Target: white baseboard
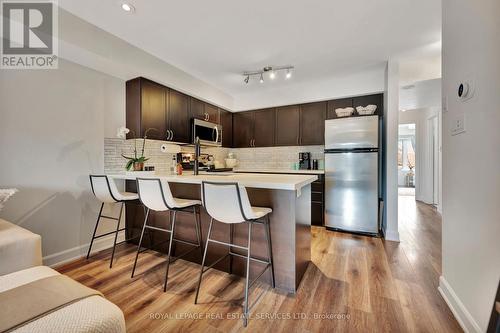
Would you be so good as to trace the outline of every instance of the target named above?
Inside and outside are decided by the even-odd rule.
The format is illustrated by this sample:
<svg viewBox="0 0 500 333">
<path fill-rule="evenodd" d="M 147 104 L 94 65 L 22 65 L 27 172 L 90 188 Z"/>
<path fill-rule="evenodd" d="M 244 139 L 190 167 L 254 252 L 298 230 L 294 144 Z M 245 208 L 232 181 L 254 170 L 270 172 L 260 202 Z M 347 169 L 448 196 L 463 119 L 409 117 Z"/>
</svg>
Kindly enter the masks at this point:
<svg viewBox="0 0 500 333">
<path fill-rule="evenodd" d="M 51 267 L 57 266 L 86 256 L 90 243 L 88 243 L 83 245 L 69 249 L 56 253 L 43 257 L 43 261 L 44 265 Z M 114 239 L 114 235 L 109 235 L 95 240 L 92 247 L 92 254 L 102 250 L 110 248 L 113 246 Z M 119 234 L 117 242 L 123 241 L 126 237 L 122 234 Z"/>
<path fill-rule="evenodd" d="M 443 276 L 440 276 L 438 290 L 452 312 L 454 316 L 462 328 L 466 333 L 478 333 L 482 332 L 479 326 L 472 316 Z"/>
<path fill-rule="evenodd" d="M 384 234 L 384 238 L 389 241 L 391 241 L 400 242 L 399 233 L 397 230 L 386 230 Z"/>
</svg>

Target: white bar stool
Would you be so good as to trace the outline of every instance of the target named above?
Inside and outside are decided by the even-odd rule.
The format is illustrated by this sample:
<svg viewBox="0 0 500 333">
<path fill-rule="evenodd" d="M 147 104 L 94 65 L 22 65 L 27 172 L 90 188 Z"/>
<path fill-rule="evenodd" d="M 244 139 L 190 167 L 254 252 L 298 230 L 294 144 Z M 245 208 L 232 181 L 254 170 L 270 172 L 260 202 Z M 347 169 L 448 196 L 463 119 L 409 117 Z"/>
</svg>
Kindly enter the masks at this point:
<svg viewBox="0 0 500 333">
<path fill-rule="evenodd" d="M 203 273 L 207 271 L 228 256 L 235 256 L 246 258 L 246 269 L 245 292 L 243 308 L 243 316 L 244 326 L 247 326 L 249 310 L 255 303 L 249 309 L 248 300 L 249 290 L 252 286 L 264 273 L 269 267 L 271 270 L 272 287 L 275 288 L 275 281 L 272 254 L 272 246 L 270 232 L 269 215 L 273 209 L 264 207 L 252 207 L 249 200 L 246 188 L 235 183 L 219 182 L 208 182 L 204 181 L 202 184 L 202 199 L 203 205 L 211 218 L 199 278 L 195 299 L 195 305 L 197 302 Z M 268 259 L 264 260 L 252 257 L 251 254 L 251 247 L 252 227 L 254 223 L 265 224 L 265 233 L 267 241 L 267 249 Z M 229 253 L 218 259 L 205 269 L 204 267 L 208 246 L 210 242 L 229 246 Z M 214 220 L 230 225 L 230 243 L 212 239 L 210 237 Z M 246 223 L 248 223 L 248 239 L 246 247 L 234 244 L 233 241 L 233 232 L 235 224 Z M 249 269 L 250 261 L 254 261 L 266 265 L 262 272 L 251 282 L 249 282 Z M 232 252 L 232 248 L 246 250 L 247 256 Z M 232 257 L 231 258 L 230 268 L 232 274 Z"/>
<path fill-rule="evenodd" d="M 199 216 L 199 208 L 201 204 L 199 200 L 175 198 L 172 194 L 168 182 L 163 182 L 157 178 L 137 178 L 137 189 L 140 200 L 147 209 L 144 223 L 131 276 L 133 278 L 135 271 L 139 254 L 141 252 L 141 245 L 144 233 L 146 229 L 154 230 L 169 233 L 169 243 L 164 288 L 164 293 L 167 287 L 169 267 L 171 263 L 193 251 L 197 248 L 201 249 L 199 254 L 203 254 L 201 232 L 201 226 Z M 175 225 L 177 212 L 186 212 L 194 214 L 197 243 L 195 243 L 175 238 Z M 150 210 L 157 211 L 172 211 L 173 214 L 170 225 L 170 229 L 166 229 L 148 225 L 147 222 Z M 172 260 L 172 247 L 173 241 L 193 246 L 193 248 L 186 251 Z"/>
<path fill-rule="evenodd" d="M 119 228 L 123 209 L 125 202 L 139 199 L 138 195 L 134 193 L 118 191 L 116 184 L 112 179 L 111 182 L 106 175 L 89 175 L 92 191 L 98 200 L 102 202 L 93 233 L 92 239 L 90 244 L 86 258 L 87 259 L 89 258 L 94 240 L 115 233 L 113 248 L 109 267 L 112 268 L 113 261 L 118 233 L 127 229 L 125 228 Z M 116 220 L 117 222 L 116 230 L 96 236 L 96 232 L 101 218 Z M 105 203 L 121 203 L 120 212 L 118 218 L 102 215 L 103 207 Z"/>
</svg>

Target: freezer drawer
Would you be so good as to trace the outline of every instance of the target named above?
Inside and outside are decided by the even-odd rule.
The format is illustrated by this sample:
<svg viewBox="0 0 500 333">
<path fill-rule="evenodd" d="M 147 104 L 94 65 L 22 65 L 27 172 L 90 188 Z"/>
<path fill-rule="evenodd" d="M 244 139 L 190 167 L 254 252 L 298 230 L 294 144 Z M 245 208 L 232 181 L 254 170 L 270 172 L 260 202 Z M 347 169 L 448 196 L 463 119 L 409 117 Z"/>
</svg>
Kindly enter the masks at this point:
<svg viewBox="0 0 500 333">
<path fill-rule="evenodd" d="M 378 212 L 378 152 L 345 152 L 343 153 L 329 153 L 325 154 L 325 226 L 348 231 L 371 233 L 379 233 Z"/>
<path fill-rule="evenodd" d="M 328 120 L 325 121 L 325 150 L 334 149 L 346 149 L 369 148 L 378 148 L 379 137 L 378 139 L 379 120 L 378 116 L 365 116 L 361 117 L 356 117 L 340 118 Z"/>
</svg>

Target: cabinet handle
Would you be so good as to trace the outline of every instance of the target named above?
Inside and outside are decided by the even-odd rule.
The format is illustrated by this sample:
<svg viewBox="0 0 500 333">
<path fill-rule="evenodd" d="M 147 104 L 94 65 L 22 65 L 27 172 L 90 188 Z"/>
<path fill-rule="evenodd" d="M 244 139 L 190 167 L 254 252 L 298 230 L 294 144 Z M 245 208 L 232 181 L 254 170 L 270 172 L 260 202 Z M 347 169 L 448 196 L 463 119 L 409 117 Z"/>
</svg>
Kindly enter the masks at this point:
<svg viewBox="0 0 500 333">
<path fill-rule="evenodd" d="M 171 134 L 170 140 L 173 140 L 174 136 L 174 131 L 172 130 L 170 130 Z"/>
<path fill-rule="evenodd" d="M 170 135 L 170 130 L 167 130 L 166 133 L 166 140 L 169 141 Z"/>
</svg>

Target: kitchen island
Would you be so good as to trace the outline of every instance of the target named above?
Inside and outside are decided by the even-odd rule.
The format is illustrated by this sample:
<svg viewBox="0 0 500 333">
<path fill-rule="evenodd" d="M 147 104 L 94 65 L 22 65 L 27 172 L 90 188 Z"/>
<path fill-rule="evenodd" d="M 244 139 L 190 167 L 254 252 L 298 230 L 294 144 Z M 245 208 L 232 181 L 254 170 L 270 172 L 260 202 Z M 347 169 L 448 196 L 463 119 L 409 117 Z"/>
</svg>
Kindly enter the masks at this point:
<svg viewBox="0 0 500 333">
<path fill-rule="evenodd" d="M 169 183 L 174 196 L 182 198 L 200 199 L 202 181 L 236 182 L 247 188 L 250 201 L 253 206 L 269 207 L 273 209 L 270 219 L 272 245 L 276 283 L 276 287 L 287 292 L 295 292 L 306 270 L 311 258 L 311 185 L 318 177 L 314 175 L 242 174 L 225 173 L 214 175 L 210 174 L 190 175 L 158 175 L 142 173 L 129 173 L 118 175 L 109 175 L 113 180 L 126 180 L 126 191 L 136 192 L 136 177 L 157 178 Z M 136 237 L 144 222 L 144 211 L 136 205 L 127 203 L 126 215 L 127 238 Z M 193 214 L 178 213 L 176 225 L 176 238 L 195 241 Z M 252 239 L 252 257 L 267 258 L 264 225 L 255 225 Z M 144 238 L 143 244 L 165 254 L 168 237 L 165 233 L 157 232 L 152 235 L 151 243 L 149 237 Z M 167 211 L 150 213 L 148 224 L 164 228 L 169 224 L 170 215 Z M 211 243 L 207 255 L 207 263 L 209 264 L 229 252 L 228 247 Z M 229 242 L 229 226 L 222 223 L 214 223 L 211 238 Z M 247 228 L 243 225 L 236 225 L 234 232 L 234 241 L 238 244 L 246 246 L 247 238 Z M 203 240 L 206 240 L 210 218 L 202 207 L 200 214 Z M 245 267 L 245 260 L 234 256 L 233 273 L 243 276 Z M 201 251 L 193 251 L 183 259 L 201 264 Z M 217 263 L 213 268 L 229 272 L 229 259 Z M 251 263 L 251 276 L 256 277 L 263 268 L 261 264 Z M 173 255 L 183 253 L 187 248 L 179 242 Z M 261 279 L 270 283 L 270 273 L 266 272 Z M 175 275 L 175 263 L 171 268 Z"/>
</svg>

